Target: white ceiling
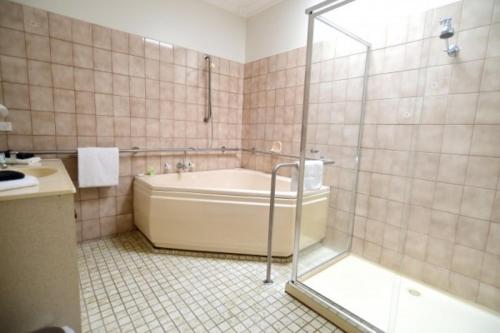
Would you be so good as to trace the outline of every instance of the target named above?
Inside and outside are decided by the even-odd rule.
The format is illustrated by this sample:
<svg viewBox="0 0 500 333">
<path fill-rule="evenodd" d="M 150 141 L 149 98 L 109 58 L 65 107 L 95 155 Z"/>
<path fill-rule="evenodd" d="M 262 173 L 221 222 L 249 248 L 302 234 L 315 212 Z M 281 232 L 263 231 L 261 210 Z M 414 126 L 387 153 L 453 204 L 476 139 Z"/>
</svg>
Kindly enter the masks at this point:
<svg viewBox="0 0 500 333">
<path fill-rule="evenodd" d="M 242 17 L 250 17 L 284 0 L 202 0 L 204 1 L 218 7 L 233 13 Z"/>
</svg>

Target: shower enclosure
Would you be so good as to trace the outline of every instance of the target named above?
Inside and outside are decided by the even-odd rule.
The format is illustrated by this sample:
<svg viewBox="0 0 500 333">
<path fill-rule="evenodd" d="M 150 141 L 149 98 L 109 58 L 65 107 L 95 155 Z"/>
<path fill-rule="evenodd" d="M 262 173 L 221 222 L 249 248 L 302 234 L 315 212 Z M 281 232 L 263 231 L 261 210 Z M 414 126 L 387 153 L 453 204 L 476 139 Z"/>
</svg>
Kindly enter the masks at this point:
<svg viewBox="0 0 500 333">
<path fill-rule="evenodd" d="M 477 137 L 485 135 L 498 144 L 498 137 L 487 134 L 475 114 L 484 84 L 471 85 L 469 74 L 482 71 L 490 59 L 481 54 L 472 59 L 462 44 L 456 53 L 443 52 L 443 42 L 439 39 L 442 19 L 451 18 L 458 24 L 455 28 L 459 36 L 465 36 L 472 27 L 464 25 L 469 11 L 478 11 L 467 2 L 444 0 L 426 8 L 399 8 L 377 22 L 375 10 L 386 12 L 380 1 L 328 0 L 307 9 L 308 31 L 300 152 L 299 183 L 297 196 L 295 244 L 291 279 L 286 291 L 349 332 L 418 332 L 468 331 L 495 332 L 500 328 L 499 306 L 500 292 L 499 256 L 494 235 L 484 236 L 481 241 L 468 235 L 479 233 L 485 225 L 496 228 L 493 199 L 482 213 L 471 195 L 485 195 L 486 188 L 496 194 L 499 169 L 493 185 L 479 184 L 469 177 L 478 162 L 493 158 L 497 164 L 500 154 L 486 151 Z M 327 233 L 323 241 L 300 251 L 297 245 L 308 228 L 301 216 L 304 166 L 306 158 L 322 158 L 335 161 L 334 165 L 325 166 L 324 181 L 331 189 Z M 380 8 L 362 8 L 376 2 Z M 452 33 L 450 42 L 457 42 Z"/>
</svg>

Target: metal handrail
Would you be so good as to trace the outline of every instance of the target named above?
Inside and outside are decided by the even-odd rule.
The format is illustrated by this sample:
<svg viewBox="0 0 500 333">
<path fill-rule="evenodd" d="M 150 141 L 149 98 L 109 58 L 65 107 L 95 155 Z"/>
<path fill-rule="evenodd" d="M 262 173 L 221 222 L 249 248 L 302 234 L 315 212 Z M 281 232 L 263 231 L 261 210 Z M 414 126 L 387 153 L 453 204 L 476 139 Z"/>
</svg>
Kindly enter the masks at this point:
<svg viewBox="0 0 500 333">
<path fill-rule="evenodd" d="M 150 148 L 145 148 L 133 147 L 129 149 L 119 149 L 119 153 L 157 153 L 166 152 L 164 153 L 173 152 L 171 153 L 179 152 L 183 153 L 192 152 L 246 152 L 254 154 L 260 154 L 269 155 L 281 158 L 294 159 L 298 159 L 301 157 L 294 155 L 284 154 L 260 150 L 253 148 L 232 148 L 224 146 L 214 148 L 185 147 Z M 25 153 L 32 153 L 36 155 L 77 155 L 77 150 L 18 150 L 12 149 L 13 151 Z M 320 160 L 322 159 L 310 158 L 305 158 L 308 160 Z"/>
<path fill-rule="evenodd" d="M 278 163 L 274 165 L 272 170 L 271 177 L 270 205 L 269 211 L 268 234 L 267 259 L 266 278 L 263 282 L 266 284 L 274 283 L 271 277 L 272 255 L 272 240 L 274 220 L 274 214 L 276 191 L 276 183 L 277 173 L 281 168 L 288 167 L 295 167 L 298 171 L 300 163 L 298 160 L 294 162 L 284 163 Z M 336 163 L 332 160 L 322 160 L 324 165 L 332 165 Z"/>
<path fill-rule="evenodd" d="M 221 153 L 230 152 L 239 152 L 242 150 L 239 148 L 230 148 L 224 146 L 216 148 L 208 148 L 186 147 L 157 148 L 145 148 L 133 147 L 129 149 L 119 149 L 119 153 L 140 153 L 163 152 L 223 152 Z M 77 155 L 77 150 L 41 150 L 39 151 L 35 150 L 31 151 L 27 151 L 23 150 L 22 153 L 32 153 L 36 155 L 56 154 L 67 155 Z"/>
<path fill-rule="evenodd" d="M 278 163 L 273 166 L 271 178 L 271 182 L 270 205 L 269 212 L 268 235 L 267 258 L 267 263 L 266 278 L 263 283 L 267 284 L 273 283 L 271 277 L 272 253 L 272 239 L 274 219 L 275 198 L 276 192 L 276 183 L 277 173 L 281 168 L 286 167 L 296 167 L 298 170 L 299 162 L 291 162 L 289 163 Z"/>
</svg>

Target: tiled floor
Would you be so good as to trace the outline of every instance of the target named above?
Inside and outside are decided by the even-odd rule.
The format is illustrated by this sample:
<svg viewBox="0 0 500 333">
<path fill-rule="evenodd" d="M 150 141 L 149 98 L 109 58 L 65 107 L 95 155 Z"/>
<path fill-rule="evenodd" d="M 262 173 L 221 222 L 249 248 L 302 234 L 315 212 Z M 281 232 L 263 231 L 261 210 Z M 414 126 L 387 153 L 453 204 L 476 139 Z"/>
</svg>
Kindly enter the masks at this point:
<svg viewBox="0 0 500 333">
<path fill-rule="evenodd" d="M 274 285 L 265 285 L 261 282 L 265 276 L 265 264 L 261 262 L 174 255 L 155 249 L 136 231 L 112 238 L 82 243 L 79 247 L 79 265 L 81 281 L 82 324 L 84 332 L 329 332 L 341 333 L 339 329 L 285 293 L 284 284 L 290 276 L 290 264 L 274 264 Z"/>
</svg>

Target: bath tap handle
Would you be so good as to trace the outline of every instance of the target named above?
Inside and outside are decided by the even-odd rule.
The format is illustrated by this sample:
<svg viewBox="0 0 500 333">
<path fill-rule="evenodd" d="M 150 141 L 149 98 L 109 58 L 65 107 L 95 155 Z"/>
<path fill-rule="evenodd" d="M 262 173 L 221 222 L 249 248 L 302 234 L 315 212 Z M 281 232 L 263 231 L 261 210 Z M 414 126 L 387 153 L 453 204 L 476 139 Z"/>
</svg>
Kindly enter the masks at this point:
<svg viewBox="0 0 500 333">
<path fill-rule="evenodd" d="M 165 173 L 169 173 L 171 168 L 170 164 L 167 162 L 165 162 L 164 165 L 164 171 Z"/>
</svg>

